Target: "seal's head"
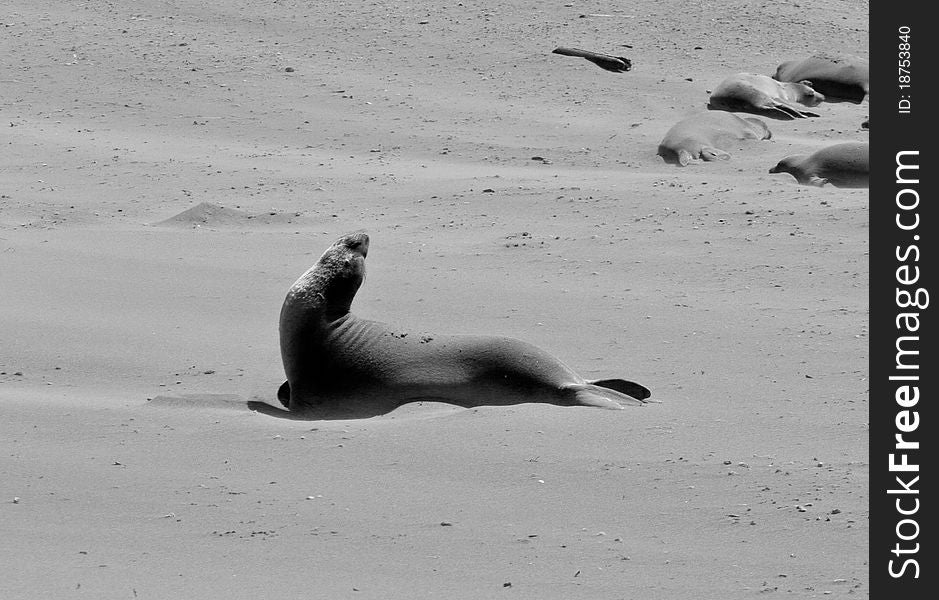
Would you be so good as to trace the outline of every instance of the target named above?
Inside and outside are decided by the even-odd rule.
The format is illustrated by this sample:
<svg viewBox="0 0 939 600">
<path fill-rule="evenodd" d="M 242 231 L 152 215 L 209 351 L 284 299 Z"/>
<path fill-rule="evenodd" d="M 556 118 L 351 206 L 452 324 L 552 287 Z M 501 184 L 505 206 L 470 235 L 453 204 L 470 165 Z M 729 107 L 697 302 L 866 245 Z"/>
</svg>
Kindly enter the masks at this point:
<svg viewBox="0 0 939 600">
<path fill-rule="evenodd" d="M 825 101 L 825 96 L 814 89 L 811 81 L 805 80 L 800 82 L 791 84 L 791 88 L 796 94 L 796 100 L 806 106 L 813 107 L 818 105 Z"/>
<path fill-rule="evenodd" d="M 782 159 L 773 167 L 767 171 L 771 174 L 780 173 L 788 173 L 792 175 L 801 183 L 803 183 L 803 179 L 802 170 L 800 166 L 805 157 L 804 155 L 792 155 Z"/>
<path fill-rule="evenodd" d="M 319 260 L 319 264 L 327 260 L 339 260 L 345 262 L 351 261 L 360 262 L 364 265 L 364 260 L 367 255 L 369 244 L 369 236 L 363 232 L 355 232 L 343 236 L 331 245 L 324 253 Z"/>
<path fill-rule="evenodd" d="M 368 250 L 369 240 L 368 235 L 360 231 L 342 236 L 328 248 L 319 259 L 316 264 L 295 282 L 288 293 L 287 304 L 301 306 L 307 310 L 324 311 L 327 318 L 333 320 L 348 313 L 354 296 L 365 278 L 365 259 Z"/>
<path fill-rule="evenodd" d="M 783 159 L 778 162 L 776 166 L 770 168 L 768 172 L 771 174 L 780 173 L 788 173 L 792 167 L 792 159 L 795 158 L 790 156 Z"/>
<path fill-rule="evenodd" d="M 369 240 L 368 235 L 360 231 L 343 236 L 331 245 L 319 259 L 313 270 L 318 276 L 317 291 L 326 299 L 330 312 L 336 311 L 347 312 L 356 293 L 365 278 L 365 259 L 368 250 Z"/>
</svg>

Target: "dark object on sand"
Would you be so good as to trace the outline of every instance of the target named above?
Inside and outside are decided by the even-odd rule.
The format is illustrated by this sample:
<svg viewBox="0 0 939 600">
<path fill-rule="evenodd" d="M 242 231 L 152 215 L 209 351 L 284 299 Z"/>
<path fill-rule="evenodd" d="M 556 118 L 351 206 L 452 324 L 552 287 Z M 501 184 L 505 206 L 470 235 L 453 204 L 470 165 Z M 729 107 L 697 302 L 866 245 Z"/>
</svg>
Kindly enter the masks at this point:
<svg viewBox="0 0 939 600">
<path fill-rule="evenodd" d="M 581 57 L 592 62 L 605 70 L 613 72 L 625 72 L 630 70 L 632 65 L 631 60 L 627 58 L 592 52 L 574 48 L 559 47 L 552 51 L 554 53 L 568 56 Z"/>
</svg>

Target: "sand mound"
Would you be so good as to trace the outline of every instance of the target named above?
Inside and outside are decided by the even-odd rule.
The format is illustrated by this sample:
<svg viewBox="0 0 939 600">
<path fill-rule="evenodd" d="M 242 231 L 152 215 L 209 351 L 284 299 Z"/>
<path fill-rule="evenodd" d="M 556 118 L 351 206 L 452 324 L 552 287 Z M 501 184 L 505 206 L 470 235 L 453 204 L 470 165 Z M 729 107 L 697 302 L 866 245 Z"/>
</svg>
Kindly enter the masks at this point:
<svg viewBox="0 0 939 600">
<path fill-rule="evenodd" d="M 156 226 L 186 228 L 204 227 L 215 228 L 237 228 L 245 226 L 264 225 L 296 225 L 311 222 L 308 218 L 303 217 L 301 213 L 283 213 L 275 211 L 253 214 L 239 209 L 225 207 L 209 202 L 202 202 L 167 219 L 153 224 Z"/>
</svg>

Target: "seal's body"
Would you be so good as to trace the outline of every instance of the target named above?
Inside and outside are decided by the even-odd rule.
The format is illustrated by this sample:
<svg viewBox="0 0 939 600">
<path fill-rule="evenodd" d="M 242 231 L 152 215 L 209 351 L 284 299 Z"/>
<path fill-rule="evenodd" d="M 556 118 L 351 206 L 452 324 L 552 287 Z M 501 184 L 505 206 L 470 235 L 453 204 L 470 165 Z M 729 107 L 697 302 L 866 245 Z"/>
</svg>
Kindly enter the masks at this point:
<svg viewBox="0 0 939 600">
<path fill-rule="evenodd" d="M 818 114 L 795 107 L 795 102 L 807 106 L 816 106 L 824 100 L 824 96 L 805 83 L 780 82 L 764 75 L 749 73 L 738 73 L 721 82 L 710 96 L 708 109 L 752 113 L 783 120 L 819 116 Z"/>
<path fill-rule="evenodd" d="M 861 59 L 850 57 L 816 55 L 805 59 L 784 62 L 777 67 L 774 79 L 784 82 L 800 82 L 807 83 L 824 95 L 827 102 L 849 102 L 857 104 L 862 102 L 869 92 L 869 63 Z"/>
<path fill-rule="evenodd" d="M 558 47 L 552 53 L 569 56 L 581 57 L 595 64 L 605 70 L 613 72 L 625 72 L 630 70 L 632 65 L 631 60 L 625 57 L 615 56 L 572 48 Z"/>
<path fill-rule="evenodd" d="M 675 124 L 666 134 L 659 146 L 658 152 L 666 161 L 684 166 L 698 158 L 708 161 L 729 159 L 731 155 L 727 150 L 745 140 L 759 140 L 770 139 L 772 135 L 769 129 L 763 121 L 755 117 L 743 117 L 727 112 L 710 112 L 706 111 L 691 116 Z"/>
<path fill-rule="evenodd" d="M 860 142 L 848 142 L 825 147 L 809 155 L 794 155 L 784 158 L 774 167 L 768 173 L 788 173 L 794 176 L 800 184 L 819 186 L 829 185 L 845 188 L 869 188 L 869 144 Z"/>
<path fill-rule="evenodd" d="M 622 380 L 586 381 L 549 353 L 520 340 L 496 336 L 419 334 L 402 331 L 380 322 L 357 318 L 348 309 L 364 277 L 364 264 L 369 239 L 363 232 L 343 236 L 326 251 L 317 263 L 290 288 L 281 311 L 280 326 L 281 352 L 287 379 L 278 392 L 279 400 L 292 411 L 322 418 L 361 417 L 387 413 L 404 403 L 420 400 L 436 400 L 464 406 L 503 405 L 531 402 L 621 408 L 623 404 L 643 404 L 651 393 L 641 385 Z"/>
</svg>

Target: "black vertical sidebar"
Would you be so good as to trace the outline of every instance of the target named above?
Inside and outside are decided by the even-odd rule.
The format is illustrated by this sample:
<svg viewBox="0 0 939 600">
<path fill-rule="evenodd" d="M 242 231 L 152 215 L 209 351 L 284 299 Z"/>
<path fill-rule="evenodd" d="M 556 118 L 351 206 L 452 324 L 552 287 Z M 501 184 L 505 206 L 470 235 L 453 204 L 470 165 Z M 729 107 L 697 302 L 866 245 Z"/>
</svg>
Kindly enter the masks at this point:
<svg viewBox="0 0 939 600">
<path fill-rule="evenodd" d="M 939 130 L 935 127 L 937 107 L 935 89 L 938 23 L 932 16 L 927 2 L 872 0 L 870 18 L 870 208 L 870 442 L 871 498 L 870 583 L 873 597 L 903 599 L 933 597 L 938 566 L 934 561 L 936 496 L 926 491 L 936 487 L 937 411 L 931 407 L 939 398 L 939 362 L 932 350 L 937 334 L 937 311 L 931 305 L 939 268 L 934 237 L 937 233 L 935 183 L 939 175 Z"/>
</svg>

